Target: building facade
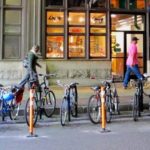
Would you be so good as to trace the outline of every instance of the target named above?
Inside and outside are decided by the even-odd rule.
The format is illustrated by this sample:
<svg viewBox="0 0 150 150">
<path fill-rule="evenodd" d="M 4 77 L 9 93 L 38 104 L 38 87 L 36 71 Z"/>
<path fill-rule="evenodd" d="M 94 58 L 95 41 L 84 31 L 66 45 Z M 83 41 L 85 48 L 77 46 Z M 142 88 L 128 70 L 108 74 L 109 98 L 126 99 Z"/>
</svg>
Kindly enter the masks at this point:
<svg viewBox="0 0 150 150">
<path fill-rule="evenodd" d="M 138 57 L 140 70 L 142 73 L 146 72 L 150 72 L 150 43 L 150 32 L 149 28 L 150 24 L 149 22 L 150 18 L 150 0 L 0 0 L 0 77 L 0 82 L 6 84 L 17 82 L 21 79 L 24 73 L 24 70 L 22 66 L 22 60 L 34 44 L 40 45 L 41 54 L 40 58 L 40 62 L 43 66 L 40 72 L 47 73 L 53 72 L 57 73 L 57 78 L 64 80 L 75 80 L 81 83 L 81 85 L 87 85 L 94 84 L 98 81 L 91 80 L 90 77 L 93 76 L 99 79 L 108 79 L 112 74 L 119 75 L 123 77 L 125 72 L 126 66 L 127 49 L 133 36 L 139 37 L 138 48 Z"/>
</svg>

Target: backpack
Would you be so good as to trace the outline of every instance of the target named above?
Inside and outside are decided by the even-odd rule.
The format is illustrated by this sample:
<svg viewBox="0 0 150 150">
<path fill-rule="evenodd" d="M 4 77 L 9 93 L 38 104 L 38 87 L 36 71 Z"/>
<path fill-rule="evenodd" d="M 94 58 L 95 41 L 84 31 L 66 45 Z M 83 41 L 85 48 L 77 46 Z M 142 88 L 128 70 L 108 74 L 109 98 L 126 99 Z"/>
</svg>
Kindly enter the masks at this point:
<svg viewBox="0 0 150 150">
<path fill-rule="evenodd" d="M 29 63 L 28 56 L 25 56 L 25 57 L 22 62 L 23 63 L 23 67 L 26 68 L 28 68 Z"/>
</svg>

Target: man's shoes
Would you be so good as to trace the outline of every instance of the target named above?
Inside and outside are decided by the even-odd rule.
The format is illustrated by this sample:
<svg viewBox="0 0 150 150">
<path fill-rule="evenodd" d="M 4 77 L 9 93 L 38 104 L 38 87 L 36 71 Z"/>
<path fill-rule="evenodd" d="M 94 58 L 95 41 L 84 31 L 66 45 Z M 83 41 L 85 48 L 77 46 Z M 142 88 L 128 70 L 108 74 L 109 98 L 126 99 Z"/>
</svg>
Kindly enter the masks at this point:
<svg viewBox="0 0 150 150">
<path fill-rule="evenodd" d="M 123 89 L 127 89 L 127 86 L 123 86 Z"/>
</svg>

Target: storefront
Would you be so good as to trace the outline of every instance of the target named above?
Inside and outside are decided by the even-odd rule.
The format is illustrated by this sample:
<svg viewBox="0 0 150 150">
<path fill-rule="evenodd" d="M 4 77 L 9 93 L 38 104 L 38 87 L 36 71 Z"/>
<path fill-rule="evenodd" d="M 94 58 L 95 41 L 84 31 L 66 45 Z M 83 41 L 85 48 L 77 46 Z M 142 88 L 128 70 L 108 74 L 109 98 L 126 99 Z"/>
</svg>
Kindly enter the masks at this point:
<svg viewBox="0 0 150 150">
<path fill-rule="evenodd" d="M 138 43 L 138 52 L 139 66 L 142 73 L 150 70 L 149 65 L 149 21 L 149 0 L 107 0 L 109 1 L 101 0 L 26 0 L 1 0 L 0 7 L 0 53 L 1 64 L 6 64 L 16 62 L 20 63 L 19 71 L 21 67 L 21 60 L 33 44 L 39 44 L 41 48 L 41 62 L 44 66 L 44 72 L 57 72 L 57 78 L 61 78 L 63 80 L 78 80 L 83 85 L 93 84 L 94 82 L 90 80 L 91 75 L 99 79 L 109 78 L 113 74 L 121 75 L 123 79 L 125 68 L 125 63 L 127 55 L 127 49 L 133 36 L 136 36 L 140 39 Z M 2 70 L 0 74 L 4 74 Z"/>
</svg>

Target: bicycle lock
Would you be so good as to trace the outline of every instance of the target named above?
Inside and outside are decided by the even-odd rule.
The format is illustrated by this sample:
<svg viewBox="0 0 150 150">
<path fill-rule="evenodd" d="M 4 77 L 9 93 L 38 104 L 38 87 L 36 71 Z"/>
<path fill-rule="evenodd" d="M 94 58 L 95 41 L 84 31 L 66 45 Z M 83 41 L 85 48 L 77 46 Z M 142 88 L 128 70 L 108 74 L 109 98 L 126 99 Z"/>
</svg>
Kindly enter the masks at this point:
<svg viewBox="0 0 150 150">
<path fill-rule="evenodd" d="M 99 107 L 101 114 L 101 120 L 102 124 L 101 122 L 102 132 L 101 130 L 102 133 L 109 132 L 111 131 L 107 129 L 106 128 L 106 110 L 105 97 L 106 99 L 105 91 L 105 87 L 101 86 L 101 95 L 100 93 L 101 97 L 101 107 Z"/>
<path fill-rule="evenodd" d="M 30 103 L 29 107 L 30 105 L 29 112 L 29 136 L 27 137 L 35 137 L 39 136 L 35 134 L 32 132 L 34 131 L 33 126 L 33 122 L 34 108 L 34 104 L 33 106 L 34 102 L 34 99 L 35 87 L 31 87 L 29 92 L 30 94 Z"/>
</svg>

